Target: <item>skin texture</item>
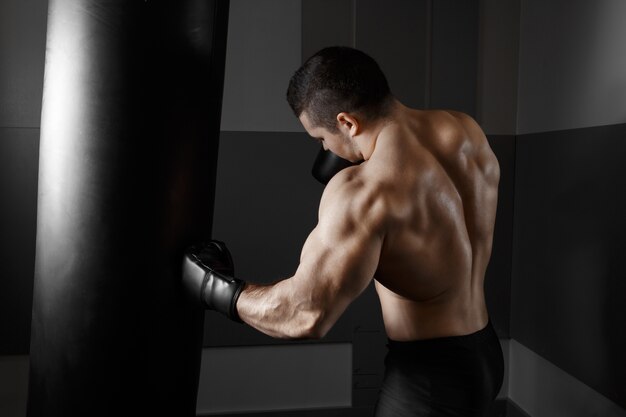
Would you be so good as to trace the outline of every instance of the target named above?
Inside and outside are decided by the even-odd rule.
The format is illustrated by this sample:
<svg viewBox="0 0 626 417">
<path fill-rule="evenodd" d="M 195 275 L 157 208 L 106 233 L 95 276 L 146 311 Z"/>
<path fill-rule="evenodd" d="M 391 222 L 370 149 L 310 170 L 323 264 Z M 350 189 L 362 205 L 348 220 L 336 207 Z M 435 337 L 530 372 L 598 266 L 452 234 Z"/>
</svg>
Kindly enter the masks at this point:
<svg viewBox="0 0 626 417">
<path fill-rule="evenodd" d="M 366 160 L 361 165 L 344 169 L 331 179 L 321 198 L 318 223 L 305 242 L 298 269 L 293 276 L 270 285 L 247 284 L 237 303 L 238 314 L 249 325 L 271 336 L 281 338 L 322 338 L 354 299 L 375 279 L 388 338 L 403 341 L 470 334 L 485 327 L 488 319 L 483 290 L 484 276 L 491 252 L 500 172 L 498 162 L 478 124 L 466 114 L 449 111 L 422 111 L 408 108 L 395 99 L 387 118 L 371 122 L 363 119 L 356 114 L 342 112 L 337 115 L 337 133 L 311 124 L 305 111 L 299 118 L 309 134 L 339 156 L 352 161 Z"/>
</svg>

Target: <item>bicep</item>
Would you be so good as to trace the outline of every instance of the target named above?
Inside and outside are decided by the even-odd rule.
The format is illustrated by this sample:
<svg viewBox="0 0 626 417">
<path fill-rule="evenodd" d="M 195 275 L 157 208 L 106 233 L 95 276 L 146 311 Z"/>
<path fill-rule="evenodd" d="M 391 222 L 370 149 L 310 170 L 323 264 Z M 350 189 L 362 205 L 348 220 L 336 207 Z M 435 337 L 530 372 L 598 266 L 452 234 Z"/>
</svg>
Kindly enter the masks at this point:
<svg viewBox="0 0 626 417">
<path fill-rule="evenodd" d="M 320 214 L 320 221 L 307 239 L 302 251 L 300 264 L 294 277 L 297 282 L 308 294 L 314 302 L 332 316 L 336 316 L 342 313 L 350 302 L 356 298 L 370 283 L 377 268 L 382 244 L 382 238 L 367 216 L 361 216 L 348 207 L 330 207 Z"/>
</svg>

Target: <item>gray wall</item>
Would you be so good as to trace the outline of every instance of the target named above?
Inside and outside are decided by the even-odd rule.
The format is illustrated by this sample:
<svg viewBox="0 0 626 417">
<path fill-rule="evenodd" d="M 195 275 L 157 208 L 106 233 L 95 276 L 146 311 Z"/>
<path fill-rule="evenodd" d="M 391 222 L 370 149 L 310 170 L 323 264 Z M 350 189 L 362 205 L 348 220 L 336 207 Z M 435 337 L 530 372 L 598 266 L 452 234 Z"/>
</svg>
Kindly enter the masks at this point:
<svg viewBox="0 0 626 417">
<path fill-rule="evenodd" d="M 280 0 L 231 0 L 224 88 L 222 122 L 222 131 L 303 131 L 298 121 L 293 115 L 285 99 L 288 80 L 301 64 L 301 2 Z"/>
<path fill-rule="evenodd" d="M 432 3 L 432 26 L 430 82 L 430 101 L 427 107 L 460 110 L 476 118 L 477 90 L 478 48 L 478 37 L 479 9 L 477 1 L 435 0 Z"/>
<path fill-rule="evenodd" d="M 626 410 L 568 373 L 513 339 L 509 343 L 509 392 L 515 404 L 526 412 L 519 416 L 546 417 L 564 416 L 569 417 L 626 417 Z"/>
<path fill-rule="evenodd" d="M 0 415 L 9 417 L 25 415 L 28 378 L 28 356 L 24 356 L 29 349 L 35 247 L 38 164 L 41 100 L 44 72 L 45 35 L 47 14 L 47 2 L 42 0 L 5 0 L 0 3 Z"/>
<path fill-rule="evenodd" d="M 0 356 L 0 415 L 4 417 L 22 417 L 26 416 L 26 411 L 29 371 L 29 357 L 25 355 L 19 356 Z"/>
<path fill-rule="evenodd" d="M 45 36 L 47 13 L 47 2 L 43 0 L 8 0 L 0 2 L 0 355 L 27 353 L 29 347 L 34 265 L 38 161 L 40 116 L 44 71 Z"/>
<path fill-rule="evenodd" d="M 369 54 L 378 62 L 388 79 L 391 90 L 396 97 L 407 105 L 415 107 L 426 107 L 429 101 L 431 34 L 431 26 L 430 1 L 399 1 L 383 2 L 375 0 L 358 0 L 355 4 L 354 14 L 355 28 L 355 46 Z"/>
<path fill-rule="evenodd" d="M 480 0 L 478 86 L 477 119 L 486 133 L 493 135 L 508 135 L 512 137 L 517 131 L 517 90 L 519 43 L 520 0 Z"/>
<path fill-rule="evenodd" d="M 568 415 L 609 415 L 605 414 L 585 414 L 584 410 L 594 409 L 593 401 L 604 398 L 626 408 L 626 335 L 623 330 L 625 321 L 626 271 L 623 261 L 625 254 L 626 171 L 623 162 L 626 157 L 626 90 L 623 85 L 626 78 L 626 3 L 616 0 L 549 2 L 538 0 L 522 0 L 518 92 L 518 134 L 516 142 L 514 226 L 512 284 L 511 337 L 543 359 L 534 361 L 531 355 L 512 356 L 512 369 L 538 369 L 522 383 L 511 384 L 510 394 L 514 401 L 538 417 L 553 415 L 560 397 L 542 395 L 541 375 L 550 373 L 544 360 L 574 379 L 569 385 L 582 384 L 595 393 L 588 406 Z M 603 410 L 603 403 L 597 403 L 596 409 Z"/>
<path fill-rule="evenodd" d="M 623 302 L 626 291 L 624 257 L 626 220 L 623 214 L 626 210 L 626 199 L 623 192 L 626 187 L 626 170 L 622 162 L 626 156 L 626 124 L 523 135 L 517 141 L 513 276 L 511 336 L 518 341 L 613 400 L 626 406 L 626 335 L 623 330 L 626 307 Z"/>
<path fill-rule="evenodd" d="M 610 0 L 588 1 L 584 0 L 556 1 L 523 0 L 521 11 L 521 38 L 519 58 L 519 88 L 518 133 L 522 134 L 623 123 L 626 119 L 626 28 L 625 22 L 626 4 L 623 0 Z"/>
</svg>

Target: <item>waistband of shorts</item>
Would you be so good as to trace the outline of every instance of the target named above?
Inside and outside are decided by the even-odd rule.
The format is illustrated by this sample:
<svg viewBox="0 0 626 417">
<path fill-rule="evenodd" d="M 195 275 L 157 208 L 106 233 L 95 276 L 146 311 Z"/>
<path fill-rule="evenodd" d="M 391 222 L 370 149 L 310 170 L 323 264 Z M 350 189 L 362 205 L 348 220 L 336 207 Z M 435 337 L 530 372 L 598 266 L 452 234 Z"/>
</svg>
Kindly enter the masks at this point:
<svg viewBox="0 0 626 417">
<path fill-rule="evenodd" d="M 490 338 L 498 338 L 490 319 L 486 326 L 482 329 L 470 334 L 464 335 L 459 335 L 427 339 L 423 339 L 411 341 L 398 341 L 388 338 L 387 347 L 391 350 L 400 351 L 421 349 L 438 348 L 443 346 L 458 345 L 470 345 L 482 342 Z"/>
</svg>

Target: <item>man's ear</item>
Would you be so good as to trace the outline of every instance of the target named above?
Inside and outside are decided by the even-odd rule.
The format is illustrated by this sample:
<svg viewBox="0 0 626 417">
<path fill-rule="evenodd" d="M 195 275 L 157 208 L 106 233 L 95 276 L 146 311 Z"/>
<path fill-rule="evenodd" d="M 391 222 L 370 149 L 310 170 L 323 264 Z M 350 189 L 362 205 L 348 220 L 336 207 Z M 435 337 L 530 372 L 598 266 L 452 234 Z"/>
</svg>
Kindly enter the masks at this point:
<svg viewBox="0 0 626 417">
<path fill-rule="evenodd" d="M 358 119 L 352 114 L 346 112 L 342 112 L 337 115 L 337 120 L 340 130 L 346 132 L 350 137 L 354 137 L 360 133 L 360 123 Z"/>
</svg>

